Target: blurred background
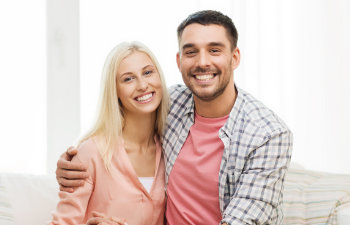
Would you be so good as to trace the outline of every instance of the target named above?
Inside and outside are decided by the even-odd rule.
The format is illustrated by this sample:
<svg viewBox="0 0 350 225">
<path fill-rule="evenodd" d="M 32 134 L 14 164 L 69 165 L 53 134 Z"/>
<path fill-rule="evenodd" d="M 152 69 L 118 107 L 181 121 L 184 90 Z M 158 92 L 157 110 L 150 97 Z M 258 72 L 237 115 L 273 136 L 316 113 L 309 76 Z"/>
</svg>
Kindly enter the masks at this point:
<svg viewBox="0 0 350 225">
<path fill-rule="evenodd" d="M 219 10 L 232 18 L 239 32 L 238 46 L 241 51 L 241 64 L 234 74 L 236 85 L 251 93 L 279 115 L 288 125 L 294 134 L 294 147 L 292 160 L 308 169 L 339 173 L 350 173 L 350 13 L 350 0 L 252 0 L 248 1 L 238 0 L 181 0 L 173 1 L 151 0 L 146 1 L 86 0 L 14 0 L 0 2 L 0 142 L 0 172 L 9 172 L 38 174 L 53 173 L 59 155 L 90 127 L 94 117 L 99 93 L 100 76 L 105 58 L 111 49 L 121 41 L 139 40 L 144 43 L 154 52 L 163 68 L 168 86 L 182 82 L 181 75 L 177 69 L 175 57 L 178 49 L 176 35 L 177 25 L 190 14 L 198 10 L 207 9 Z"/>
</svg>

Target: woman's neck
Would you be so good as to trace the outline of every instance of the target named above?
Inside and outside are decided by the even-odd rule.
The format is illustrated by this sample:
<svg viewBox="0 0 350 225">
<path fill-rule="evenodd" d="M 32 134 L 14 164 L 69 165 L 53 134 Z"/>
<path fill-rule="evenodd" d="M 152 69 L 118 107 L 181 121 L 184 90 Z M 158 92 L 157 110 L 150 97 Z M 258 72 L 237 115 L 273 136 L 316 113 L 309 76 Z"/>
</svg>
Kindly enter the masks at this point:
<svg viewBox="0 0 350 225">
<path fill-rule="evenodd" d="M 124 141 L 130 143 L 136 144 L 136 145 L 140 146 L 140 149 L 147 149 L 148 146 L 153 145 L 154 145 L 155 125 L 156 117 L 156 113 L 151 113 L 153 114 L 143 115 L 137 115 L 131 114 L 125 115 L 124 119 L 123 136 Z"/>
</svg>

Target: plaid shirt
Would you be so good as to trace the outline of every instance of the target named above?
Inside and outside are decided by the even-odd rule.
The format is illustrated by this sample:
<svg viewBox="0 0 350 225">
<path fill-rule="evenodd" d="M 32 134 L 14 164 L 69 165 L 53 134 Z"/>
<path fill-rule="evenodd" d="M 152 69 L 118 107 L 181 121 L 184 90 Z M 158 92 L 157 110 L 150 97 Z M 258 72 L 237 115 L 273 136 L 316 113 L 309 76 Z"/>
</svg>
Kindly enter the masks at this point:
<svg viewBox="0 0 350 225">
<path fill-rule="evenodd" d="M 283 215 L 282 210 L 282 193 L 285 174 L 291 158 L 292 142 L 292 134 L 285 124 L 270 110 L 249 94 L 237 88 L 238 94 L 235 103 L 225 124 L 219 131 L 219 136 L 225 146 L 220 166 L 219 179 L 219 200 L 222 217 L 221 223 L 234 224 L 282 224 Z M 190 128 L 194 123 L 194 103 L 191 91 L 183 85 L 177 85 L 170 88 L 171 105 L 166 128 L 162 142 L 166 160 L 166 186 L 168 183 L 168 179 L 177 157 L 188 135 Z"/>
</svg>

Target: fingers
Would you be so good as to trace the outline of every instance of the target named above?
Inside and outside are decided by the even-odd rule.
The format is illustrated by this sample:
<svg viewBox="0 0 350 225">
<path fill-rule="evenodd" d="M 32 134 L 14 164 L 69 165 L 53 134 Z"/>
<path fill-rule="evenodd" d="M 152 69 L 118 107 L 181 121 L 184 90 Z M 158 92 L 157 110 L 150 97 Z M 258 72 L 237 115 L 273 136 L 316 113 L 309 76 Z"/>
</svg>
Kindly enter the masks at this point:
<svg viewBox="0 0 350 225">
<path fill-rule="evenodd" d="M 59 188 L 59 190 L 64 192 L 73 193 L 74 191 L 74 189 L 69 187 L 67 187 L 60 185 Z"/>
<path fill-rule="evenodd" d="M 128 224 L 116 222 L 109 219 L 98 217 L 93 217 L 88 220 L 86 224 L 89 225 L 126 225 Z"/>
<path fill-rule="evenodd" d="M 65 169 L 66 168 L 76 168 L 74 163 L 59 160 L 57 164 L 56 174 L 56 178 L 58 182 L 63 188 L 61 189 L 60 187 L 60 190 L 65 190 L 64 187 L 68 187 L 70 188 L 82 186 L 84 183 L 84 179 L 88 178 L 89 176 L 88 172 L 86 170 L 82 172 L 80 171 L 73 171 Z M 67 191 L 70 192 L 72 191 Z"/>
<path fill-rule="evenodd" d="M 84 180 L 72 180 L 65 178 L 60 177 L 58 178 L 57 179 L 58 183 L 62 186 L 71 188 L 83 186 L 84 184 Z"/>
<path fill-rule="evenodd" d="M 56 175 L 58 178 L 75 179 L 79 180 L 83 180 L 89 177 L 89 173 L 86 171 L 84 171 L 68 170 L 61 168 L 57 168 Z"/>
<path fill-rule="evenodd" d="M 76 148 L 72 146 L 70 146 L 66 151 L 67 155 L 69 155 L 71 157 L 75 156 L 77 153 L 78 152 Z"/>
<path fill-rule="evenodd" d="M 85 163 L 72 162 L 65 159 L 60 158 L 57 163 L 57 169 L 71 170 L 82 171 L 86 171 L 87 169 L 87 165 L 83 164 Z"/>
<path fill-rule="evenodd" d="M 92 214 L 93 217 L 97 217 L 106 218 L 107 216 L 105 214 L 97 212 L 98 211 L 93 211 Z"/>
<path fill-rule="evenodd" d="M 71 161 L 71 160 L 77 153 L 78 152 L 76 148 L 72 146 L 70 146 L 65 152 L 60 155 L 60 158 L 66 160 Z"/>
<path fill-rule="evenodd" d="M 73 162 L 71 162 L 72 155 L 73 157 L 77 152 L 76 148 L 71 147 L 66 151 L 68 152 L 63 153 L 57 163 L 56 176 L 56 178 L 60 186 L 60 191 L 72 192 L 74 191 L 73 187 L 78 187 L 83 185 L 84 184 L 84 180 L 89 177 L 89 173 L 87 171 L 87 167 L 88 166 L 83 163 Z"/>
<path fill-rule="evenodd" d="M 90 220 L 93 222 L 99 222 L 99 225 L 102 225 L 100 224 L 104 223 L 112 225 L 127 225 L 127 223 L 125 223 L 125 219 L 120 219 L 116 217 L 107 217 L 105 214 L 94 211 L 92 213 L 93 218 L 97 220 Z"/>
<path fill-rule="evenodd" d="M 114 222 L 121 223 L 119 224 L 124 224 L 125 220 L 126 219 L 122 219 L 115 217 L 112 216 L 110 219 Z"/>
<path fill-rule="evenodd" d="M 102 219 L 104 218 L 100 218 L 94 217 L 92 218 L 91 218 L 87 221 L 86 225 L 97 225 L 102 222 Z"/>
</svg>

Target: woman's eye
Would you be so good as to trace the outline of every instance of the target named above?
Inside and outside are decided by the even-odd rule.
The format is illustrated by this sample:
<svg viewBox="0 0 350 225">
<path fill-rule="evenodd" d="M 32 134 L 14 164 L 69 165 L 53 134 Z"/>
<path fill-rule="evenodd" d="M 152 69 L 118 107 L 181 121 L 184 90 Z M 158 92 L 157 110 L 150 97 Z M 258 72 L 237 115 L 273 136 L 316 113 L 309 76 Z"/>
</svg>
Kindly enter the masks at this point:
<svg viewBox="0 0 350 225">
<path fill-rule="evenodd" d="M 134 78 L 130 77 L 127 77 L 123 79 L 124 82 L 128 82 L 132 80 Z"/>
<path fill-rule="evenodd" d="M 151 75 L 153 72 L 153 70 L 148 70 L 143 73 L 146 75 Z"/>
</svg>

